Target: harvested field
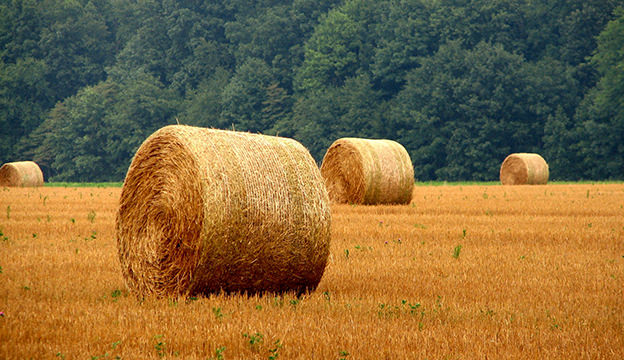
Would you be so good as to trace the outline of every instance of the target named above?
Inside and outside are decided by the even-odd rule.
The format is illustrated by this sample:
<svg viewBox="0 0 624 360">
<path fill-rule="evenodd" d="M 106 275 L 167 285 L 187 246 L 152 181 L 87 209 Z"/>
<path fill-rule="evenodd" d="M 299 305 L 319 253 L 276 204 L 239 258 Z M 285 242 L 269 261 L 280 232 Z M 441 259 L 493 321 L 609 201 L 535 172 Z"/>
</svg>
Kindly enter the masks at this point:
<svg viewBox="0 0 624 360">
<path fill-rule="evenodd" d="M 283 296 L 214 295 L 206 298 L 139 300 L 126 291 L 117 254 L 114 223 L 121 188 L 0 188 L 0 335 L 0 359 L 116 359 L 178 358 L 183 359 L 310 359 L 421 359 L 520 358 L 620 359 L 624 357 L 624 184 L 552 185 L 525 186 L 415 186 L 411 205 L 389 206 L 333 205 L 331 249 L 327 269 L 316 291 L 299 299 L 290 293 Z"/>
</svg>

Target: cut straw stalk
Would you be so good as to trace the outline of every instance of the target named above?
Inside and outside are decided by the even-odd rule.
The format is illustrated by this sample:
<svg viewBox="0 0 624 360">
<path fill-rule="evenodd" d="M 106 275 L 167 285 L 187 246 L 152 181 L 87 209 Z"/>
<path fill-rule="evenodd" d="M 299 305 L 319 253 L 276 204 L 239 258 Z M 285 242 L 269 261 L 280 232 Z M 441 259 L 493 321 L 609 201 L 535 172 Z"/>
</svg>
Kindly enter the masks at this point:
<svg viewBox="0 0 624 360">
<path fill-rule="evenodd" d="M 117 218 L 117 230 L 119 253 L 123 274 L 129 288 L 139 294 L 172 295 L 203 294 L 232 291 L 253 293 L 262 291 L 281 292 L 291 290 L 302 292 L 315 289 L 324 271 L 329 252 L 331 218 L 327 193 L 317 166 L 307 150 L 295 140 L 255 134 L 173 125 L 161 129 L 149 137 L 141 146 L 134 157 L 123 186 Z"/>
</svg>

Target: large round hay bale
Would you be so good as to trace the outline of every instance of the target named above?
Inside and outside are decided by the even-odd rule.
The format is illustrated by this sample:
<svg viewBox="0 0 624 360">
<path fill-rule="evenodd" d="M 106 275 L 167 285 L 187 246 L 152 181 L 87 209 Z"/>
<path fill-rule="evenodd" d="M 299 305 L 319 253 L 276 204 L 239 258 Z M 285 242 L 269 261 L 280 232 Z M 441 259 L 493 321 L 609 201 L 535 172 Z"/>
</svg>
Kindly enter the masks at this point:
<svg viewBox="0 0 624 360">
<path fill-rule="evenodd" d="M 323 274 L 329 253 L 331 215 L 327 193 L 317 166 L 307 150 L 295 140 L 256 134 L 175 125 L 162 128 L 145 140 L 134 156 L 123 185 L 116 222 L 118 250 L 124 278 L 129 288 L 140 295 L 180 296 L 221 292 L 303 292 L 315 289 Z"/>
<path fill-rule="evenodd" d="M 411 201 L 414 182 L 414 169 L 409 155 L 403 146 L 393 140 L 375 140 L 355 138 L 342 138 L 335 141 L 328 149 L 323 159 L 321 170 L 331 200 L 338 203 L 375 204 L 406 204 Z"/>
<path fill-rule="evenodd" d="M 531 185 L 536 184 L 547 184 L 549 177 L 549 168 L 547 163 L 539 154 L 531 153 L 514 153 L 506 157 L 501 166 L 500 171 L 500 180 L 503 185 L 518 185 L 527 184 Z"/>
<path fill-rule="evenodd" d="M 22 161 L 18 162 L 14 162 L 6 163 L 0 167 L 0 186 L 17 187 L 34 187 L 43 186 L 44 182 L 43 174 L 39 166 L 34 161 Z"/>
</svg>

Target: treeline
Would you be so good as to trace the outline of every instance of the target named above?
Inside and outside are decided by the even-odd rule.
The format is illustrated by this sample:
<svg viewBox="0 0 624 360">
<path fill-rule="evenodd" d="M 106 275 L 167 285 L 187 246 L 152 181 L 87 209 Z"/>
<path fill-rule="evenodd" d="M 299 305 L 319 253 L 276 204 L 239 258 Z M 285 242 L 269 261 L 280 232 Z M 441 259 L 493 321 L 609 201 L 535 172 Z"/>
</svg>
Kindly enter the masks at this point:
<svg viewBox="0 0 624 360">
<path fill-rule="evenodd" d="M 553 179 L 623 179 L 624 175 L 624 13 L 621 0 L 344 0 L 213 0 L 0 0 L 0 162 L 28 159 L 38 161 L 49 179 L 60 181 L 121 181 L 139 144 L 158 127 L 177 123 L 209 127 L 226 128 L 292 137 L 302 142 L 319 162 L 328 146 L 337 138 L 346 136 L 395 139 L 409 150 L 418 180 L 496 180 L 501 162 L 511 152 L 538 152 L 549 162 Z"/>
</svg>

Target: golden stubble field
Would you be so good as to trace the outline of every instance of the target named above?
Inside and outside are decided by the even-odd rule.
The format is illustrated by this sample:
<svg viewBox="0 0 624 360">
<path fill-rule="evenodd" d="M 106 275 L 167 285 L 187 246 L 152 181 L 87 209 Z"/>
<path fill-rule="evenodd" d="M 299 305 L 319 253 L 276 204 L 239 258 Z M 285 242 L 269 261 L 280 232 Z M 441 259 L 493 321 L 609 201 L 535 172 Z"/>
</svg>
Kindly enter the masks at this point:
<svg viewBox="0 0 624 360">
<path fill-rule="evenodd" d="M 619 359 L 624 358 L 624 184 L 513 186 L 417 186 L 410 206 L 333 206 L 331 256 L 324 276 L 316 292 L 297 299 L 293 294 L 256 296 L 224 295 L 184 299 L 139 300 L 127 292 L 119 269 L 114 223 L 120 188 L 74 188 L 0 189 L 0 347 L 0 359 L 396 359 Z"/>
</svg>

